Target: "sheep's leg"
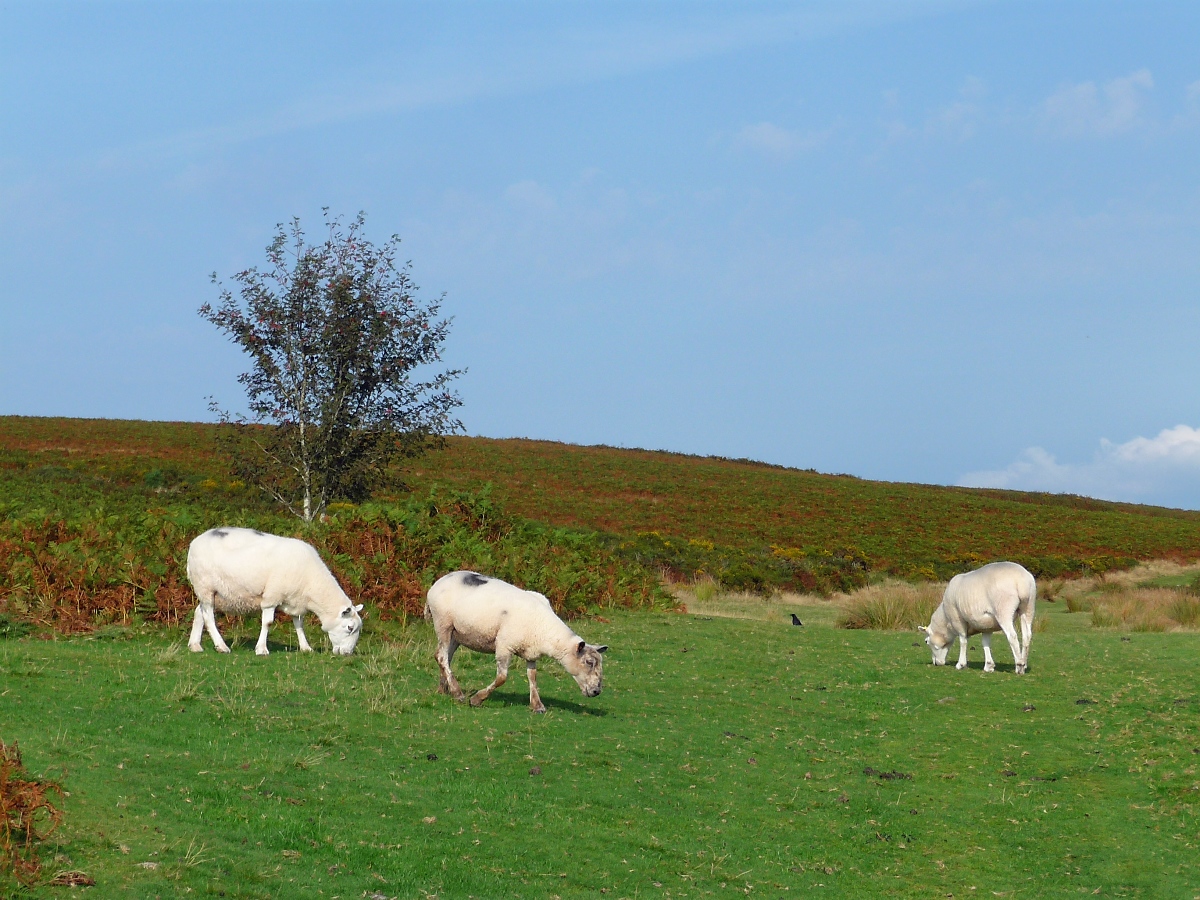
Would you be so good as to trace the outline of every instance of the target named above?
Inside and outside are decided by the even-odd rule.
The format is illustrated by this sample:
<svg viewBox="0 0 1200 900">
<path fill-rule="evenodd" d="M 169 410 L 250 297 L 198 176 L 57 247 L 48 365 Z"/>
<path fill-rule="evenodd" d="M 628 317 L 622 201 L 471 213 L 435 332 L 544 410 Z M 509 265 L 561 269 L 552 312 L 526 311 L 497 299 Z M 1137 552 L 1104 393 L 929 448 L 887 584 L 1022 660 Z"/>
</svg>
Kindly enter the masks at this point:
<svg viewBox="0 0 1200 900">
<path fill-rule="evenodd" d="M 451 634 L 443 640 L 440 636 L 436 657 L 440 672 L 438 693 L 448 693 L 460 702 L 466 698 L 464 692 L 454 676 L 451 667 L 452 660 L 458 646 L 457 642 Z"/>
<path fill-rule="evenodd" d="M 537 680 L 536 660 L 527 661 L 527 673 L 529 685 L 530 697 L 530 710 L 536 713 L 544 713 L 546 709 L 540 698 L 537 686 Z"/>
<path fill-rule="evenodd" d="M 205 618 L 202 609 L 202 605 L 198 604 L 195 611 L 194 619 L 189 640 L 189 649 L 193 652 L 203 652 L 201 641 L 205 623 Z"/>
<path fill-rule="evenodd" d="M 969 635 L 959 635 L 959 658 L 955 668 L 960 671 L 968 666 L 967 655 L 969 639 Z"/>
<path fill-rule="evenodd" d="M 494 690 L 506 682 L 508 668 L 511 656 L 498 650 L 496 654 L 497 674 L 495 680 L 489 685 L 471 697 L 470 702 L 471 706 L 478 707 L 487 699 Z"/>
<path fill-rule="evenodd" d="M 210 605 L 201 604 L 201 608 L 205 624 L 208 632 L 213 641 L 217 651 L 225 653 L 230 652 L 230 648 L 222 638 L 217 628 L 215 618 L 214 608 Z"/>
<path fill-rule="evenodd" d="M 255 650 L 256 654 L 261 656 L 270 655 L 267 646 L 268 628 L 273 621 L 275 614 L 275 607 L 266 607 L 262 609 L 262 624 L 258 641 Z"/>
<path fill-rule="evenodd" d="M 311 652 L 312 648 L 307 639 L 303 627 L 303 614 L 291 616 L 297 633 L 299 648 L 301 652 Z"/>
<path fill-rule="evenodd" d="M 1011 621 L 1007 622 L 1001 621 L 1001 627 L 1010 646 L 1014 660 L 1016 674 L 1023 674 L 1025 670 L 1024 658 L 1021 647 L 1018 641 L 1017 633 Z"/>
<path fill-rule="evenodd" d="M 985 632 L 981 635 L 985 659 L 984 671 L 990 673 L 995 671 L 995 665 L 990 646 L 991 638 L 991 633 Z"/>
<path fill-rule="evenodd" d="M 1021 671 L 1023 672 L 1027 670 L 1029 654 L 1029 650 L 1032 634 L 1032 627 L 1033 613 L 1030 611 L 1026 613 L 1022 613 L 1020 617 L 1023 641 L 1021 663 Z"/>
</svg>

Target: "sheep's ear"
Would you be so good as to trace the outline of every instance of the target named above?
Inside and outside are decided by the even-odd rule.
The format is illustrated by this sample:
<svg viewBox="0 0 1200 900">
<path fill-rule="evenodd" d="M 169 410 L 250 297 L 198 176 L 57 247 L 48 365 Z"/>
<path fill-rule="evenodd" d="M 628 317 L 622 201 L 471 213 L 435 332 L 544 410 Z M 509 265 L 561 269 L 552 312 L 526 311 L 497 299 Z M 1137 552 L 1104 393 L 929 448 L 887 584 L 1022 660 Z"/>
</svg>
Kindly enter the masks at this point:
<svg viewBox="0 0 1200 900">
<path fill-rule="evenodd" d="M 608 648 L 606 644 L 595 648 L 597 652 L 602 654 L 606 652 Z"/>
<path fill-rule="evenodd" d="M 361 613 L 363 609 L 363 604 L 359 604 L 355 606 L 354 607 L 354 611 L 357 612 Z"/>
<path fill-rule="evenodd" d="M 928 628 L 922 625 L 918 625 L 917 630 L 922 633 L 928 634 Z"/>
<path fill-rule="evenodd" d="M 586 646 L 586 642 L 580 639 L 577 649 L 577 654 L 581 655 L 585 652 Z"/>
</svg>

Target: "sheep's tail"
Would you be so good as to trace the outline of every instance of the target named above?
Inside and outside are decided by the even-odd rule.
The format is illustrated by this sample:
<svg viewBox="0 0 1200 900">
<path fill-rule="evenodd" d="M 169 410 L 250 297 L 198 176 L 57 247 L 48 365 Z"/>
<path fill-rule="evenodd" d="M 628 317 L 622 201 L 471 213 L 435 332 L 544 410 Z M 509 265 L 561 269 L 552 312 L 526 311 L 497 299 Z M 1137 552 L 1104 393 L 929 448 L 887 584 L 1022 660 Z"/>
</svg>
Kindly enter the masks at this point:
<svg viewBox="0 0 1200 900">
<path fill-rule="evenodd" d="M 423 618 L 427 621 L 432 622 L 433 618 L 432 614 L 429 608 L 428 604 L 425 604 L 423 611 Z"/>
</svg>

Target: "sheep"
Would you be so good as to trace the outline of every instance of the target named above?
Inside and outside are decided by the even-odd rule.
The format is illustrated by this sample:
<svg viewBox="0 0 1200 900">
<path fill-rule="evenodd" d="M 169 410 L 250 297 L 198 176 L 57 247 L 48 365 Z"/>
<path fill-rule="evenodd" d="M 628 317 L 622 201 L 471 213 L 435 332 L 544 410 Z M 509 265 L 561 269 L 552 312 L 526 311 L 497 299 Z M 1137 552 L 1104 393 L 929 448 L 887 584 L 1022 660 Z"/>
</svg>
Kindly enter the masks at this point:
<svg viewBox="0 0 1200 900">
<path fill-rule="evenodd" d="M 526 660 L 531 712 L 545 713 L 536 684 L 536 663 L 543 656 L 555 657 L 574 678 L 585 696 L 594 697 L 602 692 L 602 654 L 609 648 L 587 644 L 555 614 L 546 596 L 470 571 L 456 571 L 440 578 L 428 591 L 425 618 L 432 621 L 438 641 L 436 656 L 440 672 L 438 692 L 450 694 L 460 702 L 466 698 L 450 667 L 454 654 L 460 645 L 479 652 L 495 653 L 497 673 L 495 680 L 470 698 L 472 707 L 479 707 L 494 690 L 506 682 L 510 660 L 514 655 Z"/>
<path fill-rule="evenodd" d="M 198 599 L 188 648 L 193 652 L 202 652 L 201 639 L 205 626 L 218 652 L 230 652 L 216 627 L 214 610 L 229 614 L 246 614 L 262 609 L 262 627 L 255 650 L 258 655 L 268 655 L 267 636 L 277 608 L 293 618 L 301 651 L 312 651 L 303 629 L 303 618 L 309 611 L 317 615 L 332 644 L 332 653 L 346 656 L 353 652 L 362 630 L 361 605 L 353 605 L 312 546 L 300 540 L 268 534 L 252 529 L 224 527 L 203 532 L 190 543 L 186 572 Z"/>
<path fill-rule="evenodd" d="M 954 576 L 947 586 L 941 603 L 934 612 L 928 626 L 918 626 L 932 652 L 933 664 L 938 667 L 945 664 L 949 646 L 957 636 L 960 650 L 956 670 L 966 668 L 969 635 L 981 633 L 985 657 L 984 672 L 993 672 L 995 668 L 990 646 L 991 634 L 997 630 L 1004 632 L 1013 654 L 1016 674 L 1024 674 L 1027 668 L 1036 599 L 1036 582 L 1033 575 L 1017 563 L 996 561 L 974 571 Z M 1019 643 L 1013 622 L 1019 613 L 1024 646 Z"/>
</svg>

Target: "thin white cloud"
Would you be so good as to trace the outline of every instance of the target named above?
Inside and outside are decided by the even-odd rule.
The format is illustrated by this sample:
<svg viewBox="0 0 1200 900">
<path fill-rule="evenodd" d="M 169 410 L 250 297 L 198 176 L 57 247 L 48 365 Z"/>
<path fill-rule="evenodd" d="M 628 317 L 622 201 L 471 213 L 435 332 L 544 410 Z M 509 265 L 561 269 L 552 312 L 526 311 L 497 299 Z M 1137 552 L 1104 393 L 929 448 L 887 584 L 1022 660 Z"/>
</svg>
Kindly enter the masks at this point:
<svg viewBox="0 0 1200 900">
<path fill-rule="evenodd" d="M 555 198 L 549 191 L 534 180 L 525 180 L 511 185 L 504 192 L 505 199 L 519 207 L 531 208 L 546 212 L 554 210 L 557 206 Z"/>
<path fill-rule="evenodd" d="M 517 27 L 505 35 L 460 33 L 451 44 L 436 43 L 407 59 L 403 69 L 382 72 L 369 66 L 345 72 L 332 86 L 298 93 L 293 100 L 249 117 L 191 129 L 100 152 L 99 165 L 141 164 L 144 160 L 193 155 L 302 130 L 494 97 L 516 95 L 571 84 L 585 84 L 665 68 L 761 46 L 799 41 L 931 15 L 962 4 L 961 0 L 911 0 L 903 3 L 874 1 L 854 4 L 824 2 L 782 12 L 743 11 L 735 7 L 687 16 L 665 14 L 616 25 L 573 23 L 569 19 L 526 30 Z"/>
<path fill-rule="evenodd" d="M 1140 437 L 1118 444 L 1103 438 L 1093 460 L 1083 463 L 1063 463 L 1041 447 L 1028 448 L 1005 469 L 969 473 L 957 481 L 960 486 L 1078 494 L 1102 499 L 1191 508 L 1200 507 L 1200 429 L 1181 424 L 1164 430 L 1152 438 Z"/>
<path fill-rule="evenodd" d="M 1155 86 L 1150 70 L 1143 68 L 1123 77 L 1112 79 L 1100 88 L 1093 80 L 1062 87 L 1043 102 L 1042 111 L 1045 122 L 1054 132 L 1064 137 L 1108 136 L 1127 132 L 1144 123 L 1144 110 L 1147 93 Z"/>
<path fill-rule="evenodd" d="M 735 147 L 754 151 L 778 158 L 789 158 L 800 152 L 812 149 L 826 142 L 833 133 L 833 127 L 817 131 L 803 132 L 789 130 L 767 121 L 743 127 L 734 137 L 733 143 Z"/>
<path fill-rule="evenodd" d="M 1177 129 L 1191 129 L 1200 123 L 1200 79 L 1185 86 L 1183 110 L 1172 119 L 1172 126 Z"/>
</svg>

